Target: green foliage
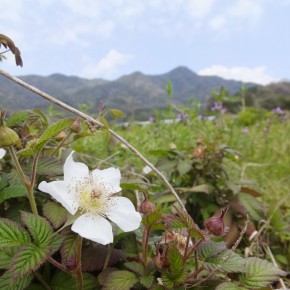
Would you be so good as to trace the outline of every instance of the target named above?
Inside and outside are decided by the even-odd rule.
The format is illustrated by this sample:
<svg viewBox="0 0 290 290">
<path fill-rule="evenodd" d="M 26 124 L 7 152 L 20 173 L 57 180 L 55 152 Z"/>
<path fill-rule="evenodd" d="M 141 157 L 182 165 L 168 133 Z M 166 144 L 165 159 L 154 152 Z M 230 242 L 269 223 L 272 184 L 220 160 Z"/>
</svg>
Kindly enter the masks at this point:
<svg viewBox="0 0 290 290">
<path fill-rule="evenodd" d="M 65 223 L 66 219 L 67 221 L 68 214 L 65 208 L 58 204 L 57 203 L 48 201 L 48 202 L 45 203 L 43 207 L 43 215 L 50 221 L 54 228 L 58 228 Z"/>
<path fill-rule="evenodd" d="M 21 246 L 26 244 L 30 242 L 30 237 L 28 233 L 18 224 L 10 220 L 6 219 L 0 219 L 0 248 L 5 247 L 10 247 Z"/>
<path fill-rule="evenodd" d="M 246 268 L 246 272 L 241 275 L 241 281 L 242 285 L 251 289 L 256 289 L 260 288 L 265 287 L 279 278 L 279 276 L 284 276 L 287 274 L 286 273 L 265 260 L 264 260 L 254 257 L 247 259 Z"/>
<path fill-rule="evenodd" d="M 53 230 L 51 226 L 45 218 L 26 212 L 21 212 L 21 219 L 22 221 L 28 229 L 30 233 L 33 238 L 36 245 L 39 246 L 48 246 L 54 233 L 53 234 Z"/>
<path fill-rule="evenodd" d="M 103 271 L 99 276 L 99 281 L 102 286 L 102 289 L 107 290 L 127 290 L 132 289 L 133 286 L 139 281 L 137 277 L 132 273 L 128 271 L 122 270 L 115 270 L 113 271 Z"/>
<path fill-rule="evenodd" d="M 13 186 L 10 186 L 5 188 L 1 190 L 0 200 L 0 204 L 6 200 L 13 198 L 22 197 L 27 196 L 26 188 L 22 185 L 17 185 Z"/>
<path fill-rule="evenodd" d="M 73 118 L 68 118 L 59 121 L 56 123 L 47 127 L 47 128 L 43 133 L 39 139 L 35 148 L 38 151 L 40 151 L 48 140 L 54 137 L 59 133 L 64 130 L 69 128 L 72 124 L 74 120 Z"/>
<path fill-rule="evenodd" d="M 53 277 L 51 283 L 51 285 L 53 290 L 69 290 L 67 289 L 73 290 L 77 290 L 76 281 L 75 277 L 74 277 L 63 272 L 57 272 Z M 88 273 L 84 273 L 83 276 L 83 290 L 94 290 L 99 289 L 98 285 L 97 280 L 94 276 Z"/>
<path fill-rule="evenodd" d="M 13 279 L 20 279 L 25 276 L 26 276 L 33 271 L 37 270 L 46 260 L 48 256 L 48 252 L 47 248 L 40 248 L 33 244 L 29 244 L 22 247 L 13 258 L 10 264 L 9 268 L 9 272 L 10 272 Z"/>
<path fill-rule="evenodd" d="M 0 276 L 0 280 L 1 290 L 12 290 L 27 289 L 27 288 L 30 284 L 33 278 L 33 275 L 31 274 L 26 276 L 21 279 L 13 279 L 8 271 L 6 271 Z"/>
</svg>

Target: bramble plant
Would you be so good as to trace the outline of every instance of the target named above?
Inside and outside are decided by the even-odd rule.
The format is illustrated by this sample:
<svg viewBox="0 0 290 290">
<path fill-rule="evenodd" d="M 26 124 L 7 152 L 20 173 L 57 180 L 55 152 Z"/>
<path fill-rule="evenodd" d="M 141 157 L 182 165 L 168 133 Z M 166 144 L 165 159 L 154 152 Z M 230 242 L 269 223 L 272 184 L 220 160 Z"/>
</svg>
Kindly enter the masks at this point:
<svg viewBox="0 0 290 290">
<path fill-rule="evenodd" d="M 106 109 L 105 104 L 100 104 L 98 115 L 94 118 L 60 101 L 0 69 L 1 75 L 70 112 L 76 116 L 52 122 L 44 112 L 37 109 L 10 113 L 1 108 L 0 121 L 0 279 L 1 289 L 120 289 L 198 289 L 203 286 L 209 289 L 271 289 L 271 284 L 278 281 L 281 288 L 286 289 L 285 283 L 282 279 L 287 273 L 277 266 L 271 250 L 264 241 L 263 255 L 254 249 L 266 224 L 262 226 L 258 223 L 266 217 L 265 204 L 256 198 L 262 195 L 243 178 L 244 170 L 240 163 L 241 154 L 222 143 L 220 139 L 201 134 L 195 142 L 179 148 L 173 143 L 166 149 L 152 148 L 151 152 L 155 165 L 147 160 L 140 152 L 111 128 L 106 118 L 108 113 L 115 119 L 123 117 L 123 113 L 116 109 Z M 16 65 L 23 65 L 20 52 L 11 39 L 0 33 L 0 43 L 15 55 Z M 103 145 L 105 157 L 99 159 L 90 149 L 87 141 L 104 134 Z M 179 120 L 171 126 L 180 126 L 179 134 L 190 125 L 190 111 L 179 113 Z M 163 126 L 159 121 L 150 124 L 150 134 L 159 134 Z M 138 168 L 138 162 L 130 160 L 126 148 L 143 162 Z M 205 121 L 199 119 L 194 111 L 194 125 L 207 126 Z M 271 218 L 277 218 L 277 208 L 271 212 Z M 94 144 L 94 150 L 101 151 L 101 146 Z M 216 130 L 225 130 L 220 125 Z M 5 51 L 0 53 L 3 60 Z"/>
</svg>

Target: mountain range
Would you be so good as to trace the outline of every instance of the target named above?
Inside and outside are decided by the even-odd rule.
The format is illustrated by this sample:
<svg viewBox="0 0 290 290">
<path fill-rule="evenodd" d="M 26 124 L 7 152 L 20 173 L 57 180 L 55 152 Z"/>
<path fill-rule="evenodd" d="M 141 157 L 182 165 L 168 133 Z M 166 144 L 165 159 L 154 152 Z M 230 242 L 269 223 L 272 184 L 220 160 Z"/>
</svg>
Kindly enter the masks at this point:
<svg viewBox="0 0 290 290">
<path fill-rule="evenodd" d="M 104 103 L 109 108 L 113 108 L 121 110 L 128 115 L 137 115 L 145 111 L 152 111 L 153 108 L 164 108 L 169 102 L 167 87 L 168 81 L 172 83 L 173 92 L 171 102 L 186 104 L 193 98 L 204 103 L 211 94 L 211 90 L 220 90 L 221 86 L 227 88 L 232 95 L 239 90 L 243 83 L 239 81 L 230 80 L 226 80 L 216 76 L 201 76 L 185 67 L 177 67 L 169 72 L 158 75 L 148 75 L 138 72 L 123 76 L 115 80 L 110 81 L 101 79 L 87 79 L 74 76 L 67 76 L 60 74 L 53 74 L 49 76 L 28 75 L 18 77 L 28 83 L 72 106 L 77 107 L 81 104 L 87 104 L 90 112 L 97 112 L 97 107 L 100 102 Z M 10 110 L 16 110 L 38 108 L 43 109 L 47 108 L 50 103 L 38 96 L 1 76 L 0 77 L 0 107 L 4 107 Z M 257 85 L 252 84 L 248 84 L 249 88 Z"/>
</svg>

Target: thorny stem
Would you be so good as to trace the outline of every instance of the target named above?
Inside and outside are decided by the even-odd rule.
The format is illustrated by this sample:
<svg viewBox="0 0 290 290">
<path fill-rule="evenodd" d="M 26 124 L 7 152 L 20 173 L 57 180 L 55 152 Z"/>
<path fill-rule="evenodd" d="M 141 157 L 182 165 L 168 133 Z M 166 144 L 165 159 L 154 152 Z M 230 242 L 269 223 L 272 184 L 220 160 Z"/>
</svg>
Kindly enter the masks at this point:
<svg viewBox="0 0 290 290">
<path fill-rule="evenodd" d="M 76 262 L 76 271 L 75 269 L 77 284 L 77 288 L 78 290 L 82 290 L 83 288 L 83 283 L 82 266 L 81 262 L 82 252 L 82 243 L 83 239 L 82 237 L 78 235 L 77 242 Z"/>
<path fill-rule="evenodd" d="M 147 253 L 148 249 L 149 233 L 149 229 L 146 227 L 144 227 L 143 235 L 142 240 L 142 258 L 144 266 L 145 269 L 147 266 Z"/>
<path fill-rule="evenodd" d="M 70 271 L 64 266 L 51 257 L 49 257 L 48 260 L 49 262 L 55 266 L 55 267 L 68 274 L 71 275 L 71 271 Z"/>
<path fill-rule="evenodd" d="M 89 123 L 93 124 L 102 128 L 104 124 L 88 115 L 64 103 L 44 92 L 40 90 L 35 87 L 30 85 L 16 77 L 15 77 L 4 71 L 0 69 L 0 74 L 27 89 L 56 105 L 61 107 L 69 111 L 85 120 Z M 181 200 L 176 192 L 172 186 L 163 174 L 148 160 L 133 146 L 127 141 L 111 129 L 108 129 L 108 133 L 109 133 L 128 147 L 136 156 L 147 164 L 156 174 L 166 185 L 171 192 L 175 197 L 180 206 L 184 210 L 186 210 Z"/>
<path fill-rule="evenodd" d="M 19 175 L 22 182 L 26 188 L 27 189 L 28 197 L 30 205 L 32 212 L 36 215 L 38 215 L 38 212 L 35 200 L 33 191 L 33 187 L 32 183 L 27 177 L 23 171 L 21 166 L 19 162 L 15 152 L 13 146 L 9 146 L 8 149 L 11 156 L 13 160 L 17 171 Z"/>
</svg>

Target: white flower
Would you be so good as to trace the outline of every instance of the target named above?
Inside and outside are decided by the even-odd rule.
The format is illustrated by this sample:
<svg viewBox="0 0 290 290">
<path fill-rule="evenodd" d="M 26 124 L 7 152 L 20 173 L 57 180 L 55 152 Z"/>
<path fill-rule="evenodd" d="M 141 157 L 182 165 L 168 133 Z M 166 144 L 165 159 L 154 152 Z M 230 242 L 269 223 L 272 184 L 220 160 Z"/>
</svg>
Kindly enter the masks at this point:
<svg viewBox="0 0 290 290">
<path fill-rule="evenodd" d="M 125 232 L 136 230 L 140 226 L 141 218 L 140 213 L 136 212 L 134 205 L 128 198 L 116 196 L 115 194 L 121 191 L 120 183 L 121 175 L 119 170 L 113 167 L 103 170 L 96 169 L 90 172 L 88 168 L 85 164 L 78 162 L 74 162 L 72 155 L 73 151 L 67 158 L 64 165 L 64 181 L 54 181 L 48 183 L 44 181 L 39 184 L 39 189 L 44 192 L 48 193 L 59 202 L 73 215 L 78 212 L 80 215 L 74 222 L 71 229 L 76 232 L 81 236 L 104 245 L 113 242 L 113 236 L 112 227 L 108 219 L 112 221 L 119 226 Z"/>
<path fill-rule="evenodd" d="M 1 148 L 0 149 L 0 159 L 1 159 L 5 156 L 6 152 L 6 150 Z"/>
</svg>

